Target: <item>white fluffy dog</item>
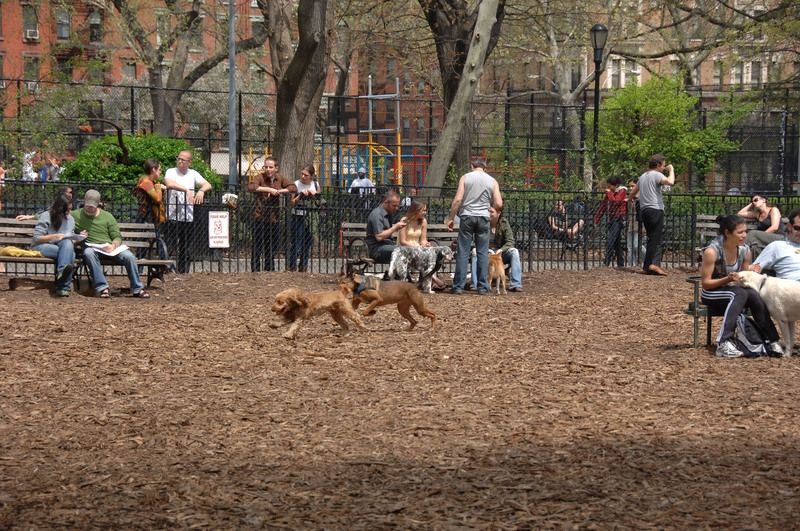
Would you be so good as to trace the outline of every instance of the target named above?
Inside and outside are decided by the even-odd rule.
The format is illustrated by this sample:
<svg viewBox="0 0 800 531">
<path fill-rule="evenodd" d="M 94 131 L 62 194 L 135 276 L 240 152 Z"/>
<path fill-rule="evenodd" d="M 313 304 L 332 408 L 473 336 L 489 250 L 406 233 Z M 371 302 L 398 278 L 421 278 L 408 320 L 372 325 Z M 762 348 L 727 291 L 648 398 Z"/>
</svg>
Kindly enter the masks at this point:
<svg viewBox="0 0 800 531">
<path fill-rule="evenodd" d="M 739 275 L 739 285 L 752 288 L 759 292 L 767 307 L 772 318 L 779 322 L 781 332 L 785 345 L 786 355 L 791 355 L 795 340 L 795 321 L 800 320 L 800 282 L 773 277 L 751 271 L 741 271 Z"/>
</svg>

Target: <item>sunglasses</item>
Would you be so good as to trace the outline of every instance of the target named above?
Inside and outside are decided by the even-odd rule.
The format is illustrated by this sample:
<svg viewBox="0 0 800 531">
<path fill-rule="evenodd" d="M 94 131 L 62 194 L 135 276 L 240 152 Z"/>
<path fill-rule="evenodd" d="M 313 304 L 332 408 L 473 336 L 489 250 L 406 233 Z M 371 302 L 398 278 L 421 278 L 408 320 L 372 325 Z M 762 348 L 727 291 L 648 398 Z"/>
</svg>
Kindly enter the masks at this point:
<svg viewBox="0 0 800 531">
<path fill-rule="evenodd" d="M 800 233 L 800 225 L 796 225 L 792 224 L 791 227 L 792 227 L 794 231 L 799 231 Z"/>
</svg>

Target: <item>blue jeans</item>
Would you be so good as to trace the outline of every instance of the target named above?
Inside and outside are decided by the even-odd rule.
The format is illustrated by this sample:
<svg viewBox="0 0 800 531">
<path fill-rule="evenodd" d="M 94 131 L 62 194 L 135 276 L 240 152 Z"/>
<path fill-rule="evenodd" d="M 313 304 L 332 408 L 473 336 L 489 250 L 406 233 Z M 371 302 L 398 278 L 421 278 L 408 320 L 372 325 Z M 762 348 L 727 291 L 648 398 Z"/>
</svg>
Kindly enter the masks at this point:
<svg viewBox="0 0 800 531">
<path fill-rule="evenodd" d="M 57 274 L 61 272 L 67 264 L 72 264 L 75 260 L 74 243 L 69 239 L 63 239 L 56 243 L 44 243 L 33 247 L 33 250 L 39 251 L 43 256 L 56 260 L 56 268 Z M 57 283 L 55 287 L 58 290 L 70 290 L 73 274 L 71 271 L 64 279 L 62 283 Z"/>
<path fill-rule="evenodd" d="M 313 239 L 313 236 L 306 224 L 306 216 L 302 216 L 292 215 L 290 221 L 291 238 L 292 238 L 288 259 L 287 270 L 292 270 L 307 271 Z"/>
<path fill-rule="evenodd" d="M 509 283 L 508 288 L 522 288 L 522 282 L 521 280 L 522 270 L 521 262 L 518 249 L 513 247 L 502 253 L 502 257 L 504 265 L 510 265 L 509 276 Z M 471 266 L 472 278 L 478 278 L 477 271 L 477 255 L 472 256 L 472 264 Z M 487 267 L 487 276 L 488 274 L 488 265 Z"/>
<path fill-rule="evenodd" d="M 488 253 L 490 234 L 488 218 L 472 216 L 460 217 L 459 231 L 457 245 L 456 266 L 453 284 L 453 291 L 463 291 L 467 273 L 472 245 L 475 245 L 477 257 L 477 284 L 473 278 L 473 285 L 477 285 L 478 291 L 488 293 L 489 289 L 488 280 Z"/>
<path fill-rule="evenodd" d="M 94 290 L 98 293 L 109 287 L 107 280 L 104 274 L 101 262 L 101 257 L 103 257 L 125 267 L 130 283 L 131 292 L 135 295 L 139 293 L 144 287 L 140 279 L 135 256 L 130 250 L 126 250 L 114 257 L 108 257 L 97 252 L 93 248 L 87 247 L 83 253 L 83 260 L 89 269 Z"/>
<path fill-rule="evenodd" d="M 624 267 L 624 261 L 622 235 L 625 230 L 625 224 L 624 219 L 620 218 L 608 222 L 607 236 L 606 255 L 604 262 L 605 266 L 610 266 L 613 258 L 616 258 L 618 267 Z"/>
</svg>

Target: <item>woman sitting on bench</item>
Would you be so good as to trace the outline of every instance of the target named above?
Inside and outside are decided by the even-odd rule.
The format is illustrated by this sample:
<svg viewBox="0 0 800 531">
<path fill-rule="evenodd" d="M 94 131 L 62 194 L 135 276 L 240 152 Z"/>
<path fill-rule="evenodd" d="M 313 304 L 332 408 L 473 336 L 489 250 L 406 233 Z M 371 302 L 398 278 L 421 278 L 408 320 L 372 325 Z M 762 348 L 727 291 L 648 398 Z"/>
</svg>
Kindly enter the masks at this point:
<svg viewBox="0 0 800 531">
<path fill-rule="evenodd" d="M 55 294 L 60 297 L 68 297 L 70 293 L 73 274 L 73 263 L 75 262 L 74 237 L 75 220 L 71 214 L 72 199 L 64 193 L 59 193 L 48 210 L 40 214 L 33 234 L 33 250 L 39 251 L 43 256 L 56 260 L 56 275 Z"/>
<path fill-rule="evenodd" d="M 715 238 L 703 251 L 701 270 L 701 300 L 711 310 L 725 315 L 718 336 L 716 353 L 717 357 L 732 358 L 740 357 L 745 354 L 732 342 L 738 319 L 746 307 L 750 309 L 756 324 L 767 341 L 766 348 L 769 355 L 779 357 L 783 355 L 778 340 L 778 333 L 770 318 L 768 309 L 757 291 L 751 288 L 746 288 L 734 283 L 738 278 L 737 273 L 748 268 L 751 261 L 749 248 L 745 244 L 747 229 L 745 219 L 737 215 L 718 216 L 720 237 Z"/>
</svg>

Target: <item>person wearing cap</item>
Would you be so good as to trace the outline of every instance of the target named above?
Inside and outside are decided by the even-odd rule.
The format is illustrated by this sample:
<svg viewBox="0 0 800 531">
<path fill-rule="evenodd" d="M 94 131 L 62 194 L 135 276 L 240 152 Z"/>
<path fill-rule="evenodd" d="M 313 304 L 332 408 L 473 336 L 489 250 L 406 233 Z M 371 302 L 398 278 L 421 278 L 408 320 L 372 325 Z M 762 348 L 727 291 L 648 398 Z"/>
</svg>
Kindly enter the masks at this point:
<svg viewBox="0 0 800 531">
<path fill-rule="evenodd" d="M 100 208 L 101 198 L 100 191 L 89 189 L 84 196 L 84 206 L 73 214 L 75 221 L 75 231 L 86 236 L 83 246 L 83 261 L 89 267 L 91 282 L 97 296 L 101 298 L 109 298 L 109 285 L 103 271 L 101 259 L 104 258 L 125 267 L 130 283 L 131 292 L 135 298 L 150 298 L 141 281 L 139 275 L 136 257 L 127 247 L 122 245 L 121 233 L 117 222 L 112 214 Z M 125 249 L 120 251 L 121 246 Z"/>
<path fill-rule="evenodd" d="M 357 193 L 362 196 L 375 193 L 375 186 L 371 180 L 366 175 L 367 169 L 361 166 L 358 170 L 358 175 L 352 182 L 348 192 L 353 194 Z"/>
<path fill-rule="evenodd" d="M 212 187 L 210 183 L 197 172 L 189 167 L 192 162 L 192 151 L 184 150 L 179 153 L 176 159 L 176 167 L 167 170 L 164 177 L 164 183 L 167 188 L 167 212 L 166 235 L 169 240 L 168 245 L 175 250 L 178 273 L 188 273 L 190 260 L 190 238 L 195 234 L 192 230 L 194 218 L 193 206 L 203 203 L 207 192 L 211 191 Z"/>
</svg>

